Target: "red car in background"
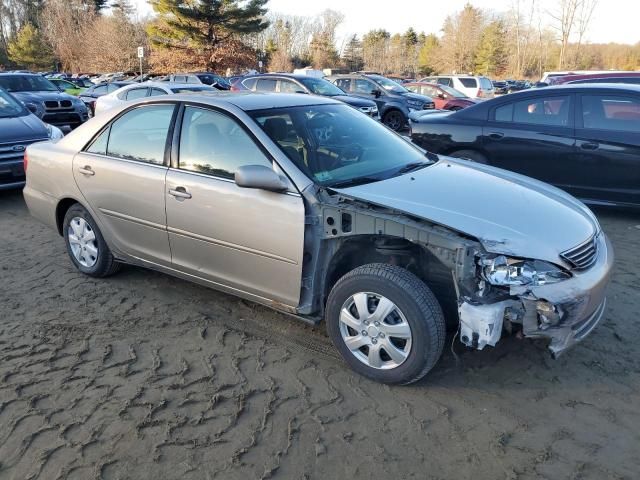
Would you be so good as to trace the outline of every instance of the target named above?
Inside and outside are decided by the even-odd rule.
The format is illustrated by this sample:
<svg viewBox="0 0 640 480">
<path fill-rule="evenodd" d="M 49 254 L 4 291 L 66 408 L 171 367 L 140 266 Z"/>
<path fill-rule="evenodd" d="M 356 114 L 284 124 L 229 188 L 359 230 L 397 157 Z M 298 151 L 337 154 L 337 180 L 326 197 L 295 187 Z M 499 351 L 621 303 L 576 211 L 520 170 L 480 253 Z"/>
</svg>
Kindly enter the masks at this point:
<svg viewBox="0 0 640 480">
<path fill-rule="evenodd" d="M 404 87 L 413 92 L 431 97 L 435 104 L 435 108 L 441 110 L 450 110 L 454 111 L 462 109 L 477 103 L 477 101 L 467 96 L 463 93 L 449 86 L 432 83 L 422 82 L 412 82 L 403 84 Z"/>
</svg>

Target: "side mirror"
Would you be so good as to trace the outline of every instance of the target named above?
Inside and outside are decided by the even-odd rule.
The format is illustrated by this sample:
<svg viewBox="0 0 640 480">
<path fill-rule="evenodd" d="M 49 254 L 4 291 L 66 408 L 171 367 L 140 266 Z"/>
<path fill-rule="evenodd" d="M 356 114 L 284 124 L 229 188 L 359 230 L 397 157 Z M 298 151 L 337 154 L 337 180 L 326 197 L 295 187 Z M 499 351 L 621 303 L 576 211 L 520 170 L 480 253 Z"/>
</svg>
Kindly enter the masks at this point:
<svg viewBox="0 0 640 480">
<path fill-rule="evenodd" d="M 239 167 L 235 173 L 235 182 L 239 187 L 248 188 L 261 189 L 276 192 L 285 192 L 288 188 L 288 184 L 284 178 L 268 167 L 260 165 L 248 165 Z"/>
<path fill-rule="evenodd" d="M 437 94 L 437 98 L 440 99 L 445 99 L 446 97 L 446 95 L 442 93 L 438 93 L 440 94 Z"/>
<path fill-rule="evenodd" d="M 378 98 L 382 95 L 382 92 L 378 89 L 373 89 L 371 92 L 371 94 Z"/>
<path fill-rule="evenodd" d="M 29 103 L 25 105 L 29 111 L 34 114 L 37 114 L 38 112 L 37 106 L 31 103 Z"/>
<path fill-rule="evenodd" d="M 296 90 L 295 93 L 300 94 L 307 94 L 307 92 L 303 90 Z"/>
</svg>

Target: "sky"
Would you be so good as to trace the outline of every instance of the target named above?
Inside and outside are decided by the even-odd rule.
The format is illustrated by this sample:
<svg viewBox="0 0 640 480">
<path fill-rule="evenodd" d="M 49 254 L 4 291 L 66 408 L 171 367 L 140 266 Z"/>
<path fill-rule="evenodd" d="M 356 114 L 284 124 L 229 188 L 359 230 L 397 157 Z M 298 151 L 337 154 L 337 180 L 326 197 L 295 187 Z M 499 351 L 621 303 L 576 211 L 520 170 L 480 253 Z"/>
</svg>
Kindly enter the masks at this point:
<svg viewBox="0 0 640 480">
<path fill-rule="evenodd" d="M 346 16 L 338 31 L 337 44 L 354 34 L 362 34 L 372 29 L 383 28 L 392 33 L 401 33 L 411 26 L 419 32 L 438 33 L 446 16 L 462 9 L 468 1 L 474 6 L 490 11 L 499 11 L 508 9 L 511 1 L 481 0 L 447 0 L 443 2 L 432 0 L 400 0 L 396 3 L 385 0 L 323 0 L 317 3 L 310 0 L 270 0 L 268 6 L 271 11 L 292 15 L 313 16 L 328 8 L 342 12 Z M 640 0 L 599 0 L 593 16 L 588 34 L 588 41 L 595 43 L 604 43 L 613 42 L 634 44 L 640 41 L 640 29 L 637 22 L 640 17 Z M 538 0 L 542 11 L 552 11 L 559 0 Z M 146 0 L 136 0 L 141 16 L 150 13 L 151 9 Z"/>
</svg>

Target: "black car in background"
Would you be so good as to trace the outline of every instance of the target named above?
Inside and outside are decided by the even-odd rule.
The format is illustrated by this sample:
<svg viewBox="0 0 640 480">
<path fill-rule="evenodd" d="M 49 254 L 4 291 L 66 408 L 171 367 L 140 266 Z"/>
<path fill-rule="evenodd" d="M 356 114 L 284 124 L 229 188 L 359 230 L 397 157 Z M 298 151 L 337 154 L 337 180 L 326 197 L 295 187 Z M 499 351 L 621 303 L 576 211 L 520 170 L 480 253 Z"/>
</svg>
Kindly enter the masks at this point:
<svg viewBox="0 0 640 480">
<path fill-rule="evenodd" d="M 88 118 L 88 110 L 84 103 L 76 97 L 63 92 L 54 84 L 40 75 L 27 73 L 0 73 L 0 86 L 24 104 L 44 122 L 67 130 L 75 128 L 85 122 Z"/>
<path fill-rule="evenodd" d="M 92 116 L 95 112 L 95 103 L 98 98 L 114 91 L 126 85 L 128 85 L 135 82 L 127 81 L 115 81 L 107 83 L 103 83 L 89 87 L 88 89 L 80 93 L 78 96 L 86 105 Z"/>
<path fill-rule="evenodd" d="M 24 160 L 24 153 L 27 146 L 35 142 L 62 137 L 62 132 L 58 129 L 44 123 L 18 100 L 0 88 L 0 190 L 19 188 L 23 186 L 25 181 Z"/>
<path fill-rule="evenodd" d="M 313 77 L 304 75 L 288 74 L 264 74 L 248 76 L 241 80 L 242 86 L 251 91 L 289 93 L 297 93 L 317 95 L 330 97 L 348 104 L 372 117 L 378 118 L 378 108 L 374 101 L 350 95 L 348 95 L 334 84 L 322 78 Z"/>
<path fill-rule="evenodd" d="M 508 85 L 505 81 L 492 81 L 492 82 L 494 89 L 494 93 L 497 95 L 502 95 L 507 93 L 507 89 Z"/>
<path fill-rule="evenodd" d="M 514 171 L 547 182 L 565 190 L 588 203 L 640 206 L 640 86 L 617 84 L 586 84 L 582 85 L 566 85 L 529 90 L 485 101 L 457 112 L 426 115 L 410 125 L 412 142 L 432 152 L 462 158 Z"/>
<path fill-rule="evenodd" d="M 407 123 L 410 112 L 415 111 L 436 109 L 433 100 L 429 97 L 411 92 L 403 86 L 378 74 L 358 74 L 334 75 L 326 78 L 349 95 L 355 96 L 374 101 L 377 105 L 383 124 L 396 131 L 401 130 Z"/>
</svg>

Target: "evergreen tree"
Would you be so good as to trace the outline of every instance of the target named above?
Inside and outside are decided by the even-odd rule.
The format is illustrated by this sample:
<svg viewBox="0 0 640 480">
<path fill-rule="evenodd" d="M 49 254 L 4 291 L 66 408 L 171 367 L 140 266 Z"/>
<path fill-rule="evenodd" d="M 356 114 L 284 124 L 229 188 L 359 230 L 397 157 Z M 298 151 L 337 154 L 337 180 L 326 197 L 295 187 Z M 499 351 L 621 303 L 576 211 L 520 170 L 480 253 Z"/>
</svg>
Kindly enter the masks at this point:
<svg viewBox="0 0 640 480">
<path fill-rule="evenodd" d="M 237 0 L 195 0 L 188 2 L 181 0 L 149 0 L 157 16 L 157 21 L 152 23 L 148 30 L 152 44 L 162 49 L 189 50 L 190 54 L 196 55 L 209 70 L 213 70 L 222 63 L 221 54 L 238 47 L 238 35 L 262 32 L 269 24 L 264 19 L 268 0 L 251 0 L 244 2 Z"/>
<path fill-rule="evenodd" d="M 46 42 L 39 30 L 30 24 L 25 24 L 14 39 L 8 45 L 8 55 L 10 60 L 18 65 L 32 69 L 44 69 L 52 67 L 54 60 L 51 48 Z"/>
<path fill-rule="evenodd" d="M 498 20 L 490 22 L 483 30 L 480 43 L 476 54 L 475 63 L 476 70 L 479 74 L 494 76 L 503 73 L 507 64 L 507 57 L 505 43 L 506 30 L 502 21 Z"/>
<path fill-rule="evenodd" d="M 362 70 L 364 66 L 362 42 L 358 39 L 357 35 L 353 35 L 345 47 L 343 54 L 343 59 L 347 67 L 351 71 L 358 71 Z"/>
</svg>

